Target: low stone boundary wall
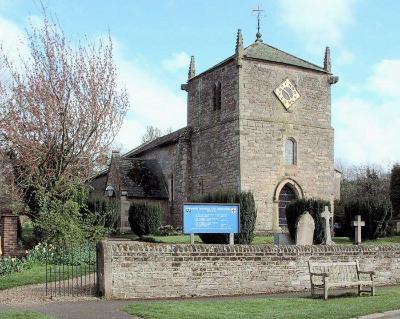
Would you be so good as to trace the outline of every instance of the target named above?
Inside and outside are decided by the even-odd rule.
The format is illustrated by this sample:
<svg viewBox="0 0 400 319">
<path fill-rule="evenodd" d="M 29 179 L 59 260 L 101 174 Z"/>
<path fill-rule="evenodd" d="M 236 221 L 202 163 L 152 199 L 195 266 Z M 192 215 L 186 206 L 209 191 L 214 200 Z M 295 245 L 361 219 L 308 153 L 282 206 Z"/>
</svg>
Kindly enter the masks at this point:
<svg viewBox="0 0 400 319">
<path fill-rule="evenodd" d="M 377 285 L 400 284 L 400 245 L 382 246 L 283 246 L 261 245 L 179 245 L 157 244 L 111 240 L 98 243 L 98 272 L 100 293 L 107 299 L 186 297 L 228 295 L 299 291 L 310 288 L 307 260 L 334 261 L 350 261 L 359 260 L 361 270 L 375 270 L 377 274 Z"/>
</svg>

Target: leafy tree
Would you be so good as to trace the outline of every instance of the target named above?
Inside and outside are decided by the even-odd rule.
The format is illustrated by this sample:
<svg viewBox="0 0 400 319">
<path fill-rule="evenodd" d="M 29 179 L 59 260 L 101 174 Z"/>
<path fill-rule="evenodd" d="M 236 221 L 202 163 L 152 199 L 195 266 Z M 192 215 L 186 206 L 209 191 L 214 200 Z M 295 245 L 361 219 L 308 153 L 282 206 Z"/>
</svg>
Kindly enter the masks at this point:
<svg viewBox="0 0 400 319">
<path fill-rule="evenodd" d="M 397 165 L 394 165 L 391 172 L 390 187 L 390 198 L 393 209 L 393 214 L 395 218 L 400 218 L 400 164 L 395 164 Z"/>
<path fill-rule="evenodd" d="M 12 166 L 15 182 L 19 189 L 23 191 L 25 200 L 31 211 L 31 217 L 37 217 L 40 209 L 38 195 L 44 191 L 52 192 L 57 182 L 64 178 L 76 178 L 80 181 L 85 181 L 100 166 L 105 164 L 110 145 L 119 130 L 128 107 L 128 100 L 126 92 L 117 88 L 116 71 L 113 59 L 113 47 L 111 39 L 85 45 L 79 42 L 76 47 L 67 39 L 61 27 L 44 13 L 44 21 L 41 27 L 32 26 L 28 34 L 30 53 L 28 58 L 20 57 L 19 67 L 15 67 L 5 51 L 0 48 L 0 64 L 3 68 L 0 74 L 0 152 L 9 158 Z"/>
<path fill-rule="evenodd" d="M 88 208 L 88 203 L 89 187 L 83 184 L 65 179 L 61 179 L 55 183 L 54 187 L 50 191 L 40 188 L 37 191 L 39 202 L 39 212 L 38 216 L 34 221 L 34 227 L 37 237 L 46 242 L 59 246 L 69 246 L 84 243 L 88 241 L 96 241 L 109 233 L 110 229 L 105 227 L 105 223 L 102 215 L 91 212 Z"/>
</svg>

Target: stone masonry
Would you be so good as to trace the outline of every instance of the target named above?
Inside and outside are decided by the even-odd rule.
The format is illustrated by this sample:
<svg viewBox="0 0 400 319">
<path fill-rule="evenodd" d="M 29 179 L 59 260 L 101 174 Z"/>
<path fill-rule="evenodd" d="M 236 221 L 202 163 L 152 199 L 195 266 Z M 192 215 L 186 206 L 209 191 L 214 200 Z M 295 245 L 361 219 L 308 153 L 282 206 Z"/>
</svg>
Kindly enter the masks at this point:
<svg viewBox="0 0 400 319">
<path fill-rule="evenodd" d="M 255 245 L 251 246 L 241 245 L 232 246 L 226 245 L 178 245 L 154 244 L 125 241 L 103 241 L 98 244 L 99 290 L 106 299 L 159 298 L 230 295 L 301 291 L 310 288 L 307 260 L 340 262 L 359 260 L 361 270 L 374 270 L 376 274 L 376 281 L 378 285 L 400 284 L 400 246 L 281 246 Z"/>
<path fill-rule="evenodd" d="M 334 132 L 331 126 L 330 87 L 328 80 L 329 74 L 285 65 L 280 65 L 250 60 L 244 60 L 240 73 L 241 92 L 239 105 L 240 109 L 240 137 L 241 189 L 253 191 L 260 214 L 257 223 L 257 229 L 278 229 L 277 209 L 280 186 L 288 182 L 296 185 L 298 189 L 297 197 L 309 197 L 321 198 L 333 202 L 334 196 Z M 295 86 L 300 95 L 299 100 L 287 111 L 272 92 L 287 77 Z M 286 165 L 284 154 L 285 141 L 289 138 L 294 138 L 297 144 L 297 160 L 296 165 Z"/>
<path fill-rule="evenodd" d="M 181 86 L 187 93 L 187 127 L 140 146 L 121 157 L 158 161 L 169 193 L 169 198 L 163 206 L 167 208 L 165 222 L 182 227 L 182 204 L 199 195 L 222 190 L 250 191 L 254 193 L 257 209 L 256 230 L 260 232 L 280 232 L 284 223 L 280 223 L 279 214 L 284 215 L 285 203 L 283 198 L 318 198 L 333 202 L 340 194 L 340 173 L 334 169 L 334 131 L 331 125 L 331 85 L 338 81 L 338 77 L 331 75 L 330 49 L 326 49 L 323 68 L 265 44 L 259 36 L 256 42 L 245 48 L 240 30 L 237 37 L 235 54 L 200 74 L 195 74 L 195 59 L 191 59 L 187 82 Z M 300 96 L 288 110 L 273 91 L 288 79 Z M 287 163 L 287 141 L 294 142 L 293 163 Z M 112 163 L 108 174 L 114 175 Z M 130 198 L 122 198 L 122 202 L 129 203 Z"/>
</svg>

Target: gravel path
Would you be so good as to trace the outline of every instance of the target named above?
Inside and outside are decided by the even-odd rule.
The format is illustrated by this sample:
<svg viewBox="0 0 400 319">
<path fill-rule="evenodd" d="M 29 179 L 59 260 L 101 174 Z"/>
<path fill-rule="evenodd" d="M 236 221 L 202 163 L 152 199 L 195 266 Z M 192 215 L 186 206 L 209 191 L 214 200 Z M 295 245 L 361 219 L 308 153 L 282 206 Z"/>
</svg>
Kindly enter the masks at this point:
<svg viewBox="0 0 400 319">
<path fill-rule="evenodd" d="M 59 297 L 52 297 L 46 296 L 46 284 L 36 284 L 30 285 L 22 286 L 4 290 L 0 290 L 0 305 L 20 305 L 22 304 L 27 305 L 53 302 L 68 301 L 97 300 L 99 298 L 89 296 L 69 297 L 71 296 Z M 57 286 L 57 295 L 60 287 L 62 293 L 64 289 L 72 289 L 72 279 L 60 282 Z M 54 282 L 50 289 L 50 282 L 48 285 L 48 292 L 52 289 L 54 295 Z M 86 289 L 88 293 L 91 287 L 89 284 L 82 289 Z M 85 282 L 85 278 L 83 276 L 83 283 Z M 77 288 L 74 289 L 76 295 L 76 291 L 77 293 Z M 86 281 L 89 282 L 89 276 Z M 80 282 L 80 276 L 79 279 Z"/>
</svg>

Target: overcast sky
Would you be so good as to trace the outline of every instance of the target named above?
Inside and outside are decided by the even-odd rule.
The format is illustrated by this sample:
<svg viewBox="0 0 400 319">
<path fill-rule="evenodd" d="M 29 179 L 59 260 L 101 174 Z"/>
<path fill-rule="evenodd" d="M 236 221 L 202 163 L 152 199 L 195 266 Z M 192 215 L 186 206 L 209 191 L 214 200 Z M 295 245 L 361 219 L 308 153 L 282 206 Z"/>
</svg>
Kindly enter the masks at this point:
<svg viewBox="0 0 400 319">
<path fill-rule="evenodd" d="M 186 82 L 189 57 L 195 54 L 198 72 L 204 70 L 234 53 L 237 28 L 242 28 L 246 47 L 255 40 L 256 19 L 250 11 L 257 5 L 258 1 L 230 0 L 193 1 L 185 0 L 124 0 L 44 0 L 45 7 L 56 15 L 67 36 L 75 40 L 87 36 L 90 40 L 104 36 L 109 30 L 116 46 L 116 61 L 119 71 L 120 82 L 126 87 L 130 96 L 131 108 L 115 144 L 128 150 L 138 145 L 147 125 L 153 125 L 165 130 L 169 128 L 177 129 L 186 125 L 186 95 L 180 89 L 180 84 Z M 337 160 L 356 164 L 365 163 L 386 164 L 400 160 L 400 0 L 260 0 L 260 6 L 265 9 L 261 31 L 265 42 L 321 66 L 325 46 L 331 46 L 334 73 L 340 76 L 340 82 L 332 87 L 332 124 L 335 129 L 335 156 Z M 36 24 L 40 18 L 40 3 L 35 0 L 0 0 L 0 39 L 11 55 L 17 55 L 17 48 L 24 53 L 25 29 L 29 27 L 29 21 Z"/>
</svg>

